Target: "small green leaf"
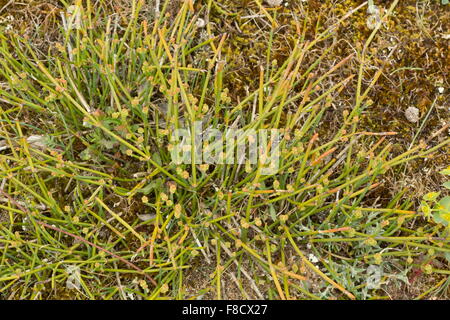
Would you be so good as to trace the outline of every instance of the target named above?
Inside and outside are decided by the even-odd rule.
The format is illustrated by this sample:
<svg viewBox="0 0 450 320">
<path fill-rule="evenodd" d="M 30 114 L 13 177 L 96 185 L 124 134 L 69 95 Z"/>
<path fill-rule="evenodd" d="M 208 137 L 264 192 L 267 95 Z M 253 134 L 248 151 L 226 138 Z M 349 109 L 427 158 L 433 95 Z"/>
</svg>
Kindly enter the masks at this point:
<svg viewBox="0 0 450 320">
<path fill-rule="evenodd" d="M 443 198 L 439 201 L 440 208 L 438 209 L 441 211 L 446 211 L 450 213 L 450 196 L 448 196 Z"/>
<path fill-rule="evenodd" d="M 434 222 L 435 221 L 437 223 L 442 224 L 446 226 L 449 224 L 448 220 L 445 219 L 440 212 L 438 212 L 433 215 Z"/>
<path fill-rule="evenodd" d="M 112 149 L 117 143 L 117 142 L 110 140 L 105 139 L 101 139 L 100 142 L 101 145 L 107 149 Z"/>
<path fill-rule="evenodd" d="M 152 190 L 157 189 L 161 186 L 162 182 L 162 179 L 157 179 L 151 182 L 146 186 L 138 191 L 138 192 L 142 193 L 146 195 L 150 193 Z"/>
<path fill-rule="evenodd" d="M 446 175 L 450 175 L 450 167 L 449 167 L 445 169 L 440 172 L 441 174 Z"/>
<path fill-rule="evenodd" d="M 443 186 L 448 189 L 450 189 L 450 181 L 449 181 L 445 183 L 444 182 Z"/>
<path fill-rule="evenodd" d="M 277 217 L 275 209 L 271 204 L 269 208 L 270 215 L 273 221 L 276 221 L 277 219 Z"/>
<path fill-rule="evenodd" d="M 447 261 L 450 262 L 450 253 L 449 252 L 445 252 L 444 255 Z"/>
<path fill-rule="evenodd" d="M 152 158 L 157 164 L 162 165 L 162 161 L 159 153 L 154 153 L 152 156 Z"/>
<path fill-rule="evenodd" d="M 82 160 L 86 161 L 90 159 L 91 159 L 91 154 L 89 148 L 86 148 L 86 149 L 82 151 L 79 155 L 79 156 Z"/>
<path fill-rule="evenodd" d="M 431 209 L 428 204 L 423 202 L 421 205 L 421 208 L 420 208 L 423 213 L 425 217 L 429 218 L 431 215 Z"/>
<path fill-rule="evenodd" d="M 433 201 L 438 197 L 440 193 L 438 192 L 431 192 L 427 194 L 422 198 L 426 201 Z"/>
<path fill-rule="evenodd" d="M 450 0 L 442 0 L 442 4 L 445 5 L 450 3 Z"/>
<path fill-rule="evenodd" d="M 447 226 L 450 224 L 450 212 L 446 213 L 442 213 L 441 212 L 440 217 L 444 222 L 443 224 Z"/>
</svg>

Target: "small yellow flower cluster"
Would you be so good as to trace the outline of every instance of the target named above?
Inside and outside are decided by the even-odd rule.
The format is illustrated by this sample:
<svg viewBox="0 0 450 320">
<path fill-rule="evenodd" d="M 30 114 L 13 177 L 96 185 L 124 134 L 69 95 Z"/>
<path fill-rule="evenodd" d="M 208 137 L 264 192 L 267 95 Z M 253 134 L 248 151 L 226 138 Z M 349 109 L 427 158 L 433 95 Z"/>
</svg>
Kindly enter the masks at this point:
<svg viewBox="0 0 450 320">
<path fill-rule="evenodd" d="M 381 253 L 378 253 L 374 255 L 374 260 L 375 264 L 380 265 L 382 262 L 383 261 Z"/>
<path fill-rule="evenodd" d="M 227 104 L 231 103 L 232 100 L 231 99 L 229 96 L 229 90 L 228 88 L 224 88 L 220 96 L 222 102 L 226 103 Z"/>
<path fill-rule="evenodd" d="M 164 203 L 169 207 L 171 207 L 173 204 L 173 202 L 166 193 L 162 192 L 160 194 L 160 198 L 162 202 L 166 202 Z"/>
<path fill-rule="evenodd" d="M 184 179 L 188 179 L 189 177 L 190 176 L 188 171 L 181 169 L 183 168 L 178 167 L 176 170 L 177 174 L 181 176 Z"/>
<path fill-rule="evenodd" d="M 251 226 L 250 225 L 246 220 L 247 219 L 242 218 L 244 219 L 241 219 L 241 223 L 240 223 L 242 228 L 247 229 Z"/>
<path fill-rule="evenodd" d="M 377 245 L 377 241 L 373 238 L 369 237 L 371 238 L 368 238 L 363 242 L 367 245 L 371 246 L 375 246 Z"/>
<path fill-rule="evenodd" d="M 172 195 L 173 194 L 176 192 L 177 188 L 176 184 L 174 183 L 169 183 L 169 191 Z"/>
<path fill-rule="evenodd" d="M 182 209 L 182 208 L 180 204 L 176 204 L 174 208 L 174 214 L 175 218 L 179 219 L 181 217 Z"/>
</svg>

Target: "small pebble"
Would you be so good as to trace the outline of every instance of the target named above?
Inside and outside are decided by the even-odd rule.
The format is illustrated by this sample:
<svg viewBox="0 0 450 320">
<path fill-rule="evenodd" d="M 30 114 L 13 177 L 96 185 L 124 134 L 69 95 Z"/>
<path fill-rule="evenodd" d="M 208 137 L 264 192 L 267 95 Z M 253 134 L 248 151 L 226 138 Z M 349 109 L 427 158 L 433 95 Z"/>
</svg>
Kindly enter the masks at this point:
<svg viewBox="0 0 450 320">
<path fill-rule="evenodd" d="M 369 5 L 367 11 L 369 15 L 379 15 L 380 13 L 380 9 L 375 5 Z"/>
<path fill-rule="evenodd" d="M 196 22 L 196 26 L 199 28 L 201 28 L 205 27 L 206 23 L 204 19 L 200 18 L 198 18 Z"/>
<path fill-rule="evenodd" d="M 417 123 L 419 120 L 419 109 L 415 107 L 410 107 L 405 111 L 405 115 L 407 119 L 407 120 L 413 123 Z"/>
<path fill-rule="evenodd" d="M 279 6 L 282 4 L 283 0 L 266 0 L 266 2 L 270 7 L 274 7 Z"/>
</svg>

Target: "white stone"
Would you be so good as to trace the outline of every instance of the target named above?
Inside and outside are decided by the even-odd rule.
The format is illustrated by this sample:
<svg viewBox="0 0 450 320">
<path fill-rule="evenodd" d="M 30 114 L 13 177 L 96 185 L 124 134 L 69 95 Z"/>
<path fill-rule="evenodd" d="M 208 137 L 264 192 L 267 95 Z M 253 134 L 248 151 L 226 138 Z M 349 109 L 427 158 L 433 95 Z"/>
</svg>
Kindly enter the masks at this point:
<svg viewBox="0 0 450 320">
<path fill-rule="evenodd" d="M 70 265 L 68 266 L 67 266 L 66 270 L 69 275 L 69 276 L 66 281 L 66 285 L 67 289 L 75 289 L 80 290 L 81 286 L 81 280 L 80 282 L 81 276 L 80 269 L 78 266 L 74 265 Z"/>
<path fill-rule="evenodd" d="M 32 147 L 40 149 L 45 149 L 47 146 L 45 137 L 40 135 L 32 135 L 27 138 L 27 141 Z"/>
<path fill-rule="evenodd" d="M 283 0 L 266 0 L 266 2 L 270 7 L 274 7 L 279 6 L 282 4 Z"/>
<path fill-rule="evenodd" d="M 157 216 L 154 214 L 141 214 L 143 215 L 138 215 L 138 218 L 142 221 L 148 221 L 153 219 Z"/>
<path fill-rule="evenodd" d="M 201 28 L 205 27 L 206 23 L 204 19 L 200 18 L 198 18 L 196 22 L 196 26 L 199 28 Z"/>
<path fill-rule="evenodd" d="M 319 262 L 319 259 L 313 254 L 309 254 L 308 259 L 311 261 L 309 262 L 315 263 Z"/>
<path fill-rule="evenodd" d="M 407 120 L 413 123 L 415 123 L 419 121 L 419 115 L 420 113 L 418 108 L 414 107 L 410 107 L 405 111 L 405 115 L 407 119 Z"/>
</svg>

